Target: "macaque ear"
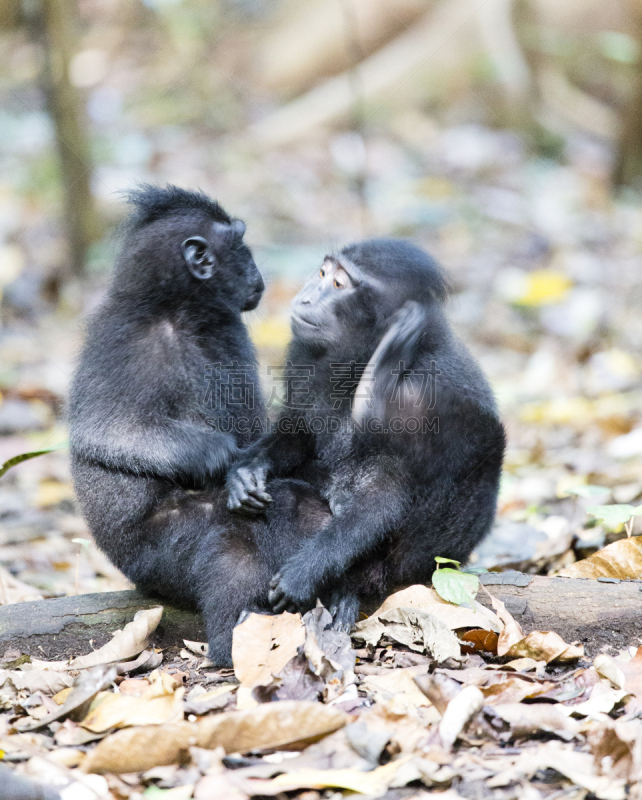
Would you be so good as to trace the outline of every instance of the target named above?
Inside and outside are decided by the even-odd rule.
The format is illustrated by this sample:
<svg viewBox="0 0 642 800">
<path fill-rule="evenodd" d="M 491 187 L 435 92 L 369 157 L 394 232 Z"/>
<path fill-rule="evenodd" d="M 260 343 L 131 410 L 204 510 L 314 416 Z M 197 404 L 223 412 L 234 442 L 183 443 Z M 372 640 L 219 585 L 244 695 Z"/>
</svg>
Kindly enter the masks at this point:
<svg viewBox="0 0 642 800">
<path fill-rule="evenodd" d="M 198 279 L 203 280 L 208 279 L 212 277 L 216 259 L 210 248 L 208 241 L 204 238 L 200 236 L 194 236 L 185 240 L 182 244 L 182 251 L 187 266 L 192 275 Z"/>
</svg>

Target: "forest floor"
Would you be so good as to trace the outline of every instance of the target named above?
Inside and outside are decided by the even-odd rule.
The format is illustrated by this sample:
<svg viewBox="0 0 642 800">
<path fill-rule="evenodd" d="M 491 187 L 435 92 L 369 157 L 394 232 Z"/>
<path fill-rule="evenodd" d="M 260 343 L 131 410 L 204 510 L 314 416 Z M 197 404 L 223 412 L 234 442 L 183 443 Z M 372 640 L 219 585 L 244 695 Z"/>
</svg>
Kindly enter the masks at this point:
<svg viewBox="0 0 642 800">
<path fill-rule="evenodd" d="M 233 672 L 212 669 L 199 642 L 160 651 L 153 640 L 157 618 L 149 610 L 89 661 L 53 662 L 0 646 L 0 765 L 58 791 L 62 800 L 157 798 L 338 797 L 357 792 L 370 797 L 418 797 L 431 792 L 446 798 L 636 798 L 642 779 L 642 659 L 636 637 L 625 647 L 582 652 L 581 643 L 524 633 L 500 603 L 491 612 L 445 603 L 431 590 L 416 588 L 394 598 L 350 638 L 323 632 L 323 614 L 252 617 L 237 629 Z M 457 332 L 472 349 L 492 381 L 509 437 L 496 527 L 470 561 L 475 568 L 620 579 L 639 578 L 642 489 L 642 272 L 642 209 L 634 197 L 613 198 L 608 185 L 609 159 L 596 143 L 579 138 L 569 144 L 559 162 L 533 157 L 515 135 L 472 125 L 438 129 L 419 117 L 397 124 L 394 135 L 369 141 L 371 232 L 413 235 L 447 267 L 454 289 L 449 311 Z M 323 175 L 329 151 L 336 174 L 352 140 L 338 135 L 325 143 L 292 150 L 285 159 L 246 165 L 263 192 L 255 203 L 257 255 L 270 285 L 260 310 L 248 317 L 263 365 L 279 364 L 287 334 L 287 301 L 327 247 L 355 232 L 349 174 L 310 182 L 291 198 L 300 174 Z M 95 547 L 74 501 L 65 449 L 15 466 L 0 481 L 0 603 L 127 589 L 130 585 Z M 96 303 L 104 278 L 68 289 L 56 311 L 32 304 L 28 271 L 6 290 L 11 312 L 1 335 L 0 460 L 65 441 L 64 400 L 82 334 L 81 316 Z M 206 177 L 221 198 L 252 194 L 215 170 Z M 284 246 L 272 222 L 287 215 Z M 167 162 L 153 177 L 178 179 Z M 618 506 L 609 512 L 586 512 L 596 506 Z M 600 551 L 600 566 L 583 561 Z M 298 225 L 303 244 L 292 244 Z"/>
</svg>

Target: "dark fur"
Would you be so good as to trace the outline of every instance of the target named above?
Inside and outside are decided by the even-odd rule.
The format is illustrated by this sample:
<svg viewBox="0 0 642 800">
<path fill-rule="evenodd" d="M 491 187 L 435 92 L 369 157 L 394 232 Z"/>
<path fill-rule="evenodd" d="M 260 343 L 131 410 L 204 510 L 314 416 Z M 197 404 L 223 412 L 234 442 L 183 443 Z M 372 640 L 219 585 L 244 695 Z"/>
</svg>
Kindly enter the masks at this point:
<svg viewBox="0 0 642 800">
<path fill-rule="evenodd" d="M 410 243 L 393 240 L 373 240 L 345 248 L 337 259 L 356 264 L 367 277 L 352 292 L 332 295 L 306 287 L 293 305 L 295 311 L 313 318 L 324 323 L 316 331 L 295 334 L 286 357 L 294 364 L 314 364 L 315 371 L 306 400 L 314 405 L 311 410 L 284 413 L 296 434 L 275 433 L 250 447 L 239 464 L 241 469 L 269 477 L 306 477 L 328 501 L 333 519 L 313 537 L 306 538 L 275 580 L 270 600 L 275 608 L 308 608 L 317 596 L 338 589 L 344 604 L 344 618 L 337 621 L 347 627 L 355 620 L 359 602 L 367 597 L 379 599 L 396 586 L 430 581 L 437 555 L 464 562 L 490 529 L 494 516 L 504 448 L 504 433 L 489 386 L 477 364 L 451 331 L 442 306 L 448 290 L 443 274 L 432 259 Z M 332 396 L 332 363 L 368 363 L 383 336 L 374 373 L 372 408 L 362 407 L 358 415 L 361 425 L 380 419 L 385 429 L 393 418 L 438 418 L 439 432 L 399 433 L 348 432 L 312 434 L 304 430 L 311 417 L 340 415 L 347 424 L 351 418 L 351 397 L 337 411 Z M 423 378 L 411 372 L 429 369 L 434 361 L 437 369 L 435 408 L 429 408 L 429 395 L 418 408 L 412 404 Z M 397 379 L 390 375 L 404 361 L 408 377 L 401 390 L 407 400 L 403 411 L 390 401 Z M 231 507 L 243 511 L 237 472 L 228 475 Z M 334 340 L 325 340 L 334 329 Z"/>
<path fill-rule="evenodd" d="M 285 560 L 271 518 L 249 521 L 229 516 L 222 480 L 228 463 L 259 434 L 266 415 L 258 383 L 255 352 L 241 318 L 241 311 L 263 286 L 251 254 L 239 235 L 215 224 L 230 225 L 230 216 L 206 196 L 169 188 L 144 187 L 130 196 L 134 209 L 106 300 L 88 324 L 88 335 L 70 392 L 71 465 L 78 499 L 97 544 L 139 588 L 200 608 L 206 614 L 212 657 L 220 663 L 230 663 L 231 632 L 241 609 L 266 596 L 269 579 Z M 288 556 L 300 537 L 294 521 L 298 519 L 316 531 L 328 515 L 327 508 L 302 482 L 276 482 L 273 491 L 280 514 L 291 518 Z M 225 406 L 223 396 L 214 408 L 208 402 L 207 365 L 244 365 L 247 382 L 254 384 L 254 404 Z M 195 235 L 209 239 L 218 260 L 215 275 L 209 280 L 199 280 L 187 269 L 181 243 Z M 234 429 L 229 423 L 243 419 L 235 433 L 219 432 Z"/>
</svg>

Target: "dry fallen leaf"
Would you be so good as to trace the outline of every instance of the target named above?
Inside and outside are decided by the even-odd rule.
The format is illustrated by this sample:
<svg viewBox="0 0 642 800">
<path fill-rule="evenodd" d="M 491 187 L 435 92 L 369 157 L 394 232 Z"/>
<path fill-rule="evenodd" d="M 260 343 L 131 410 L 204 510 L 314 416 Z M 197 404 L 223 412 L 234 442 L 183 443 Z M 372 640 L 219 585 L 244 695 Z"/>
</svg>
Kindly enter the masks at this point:
<svg viewBox="0 0 642 800">
<path fill-rule="evenodd" d="M 618 540 L 586 558 L 573 564 L 560 571 L 560 575 L 566 577 L 596 579 L 600 577 L 618 578 L 623 580 L 630 579 L 640 579 L 642 575 L 642 537 L 638 536 Z"/>
<path fill-rule="evenodd" d="M 147 648 L 150 636 L 154 632 L 160 621 L 163 611 L 162 606 L 137 612 L 132 622 L 127 624 L 123 629 L 114 633 L 112 640 L 97 650 L 87 655 L 73 659 L 69 665 L 69 669 L 84 669 L 103 664 L 109 664 L 122 661 L 136 656 Z"/>
<path fill-rule="evenodd" d="M 270 780 L 247 779 L 248 787 L 252 795 L 276 795 L 305 788 L 316 789 L 338 788 L 375 797 L 384 794 L 391 785 L 398 785 L 395 780 L 400 772 L 413 757 L 405 756 L 392 762 L 369 771 L 363 771 L 355 769 L 300 769 L 290 772 L 286 772 Z M 417 779 L 422 776 L 414 772 L 409 779 Z"/>
<path fill-rule="evenodd" d="M 446 748 L 450 748 L 454 743 L 471 718 L 484 706 L 484 696 L 480 690 L 473 686 L 466 686 L 448 703 L 439 725 L 439 732 L 441 740 Z"/>
<path fill-rule="evenodd" d="M 6 605 L 21 602 L 42 600 L 43 596 L 37 589 L 17 579 L 4 567 L 0 566 L 0 605 Z"/>
<path fill-rule="evenodd" d="M 98 733 L 118 728 L 138 726 L 157 725 L 179 721 L 183 719 L 183 705 L 182 701 L 185 690 L 181 687 L 174 692 L 158 696 L 151 695 L 152 688 L 144 695 L 140 697 L 109 693 L 98 702 L 80 724 L 85 728 L 93 732 Z"/>
<path fill-rule="evenodd" d="M 23 731 L 32 730 L 45 726 L 53 722 L 70 716 L 81 718 L 85 714 L 90 703 L 97 694 L 111 684 L 117 675 L 116 668 L 104 665 L 100 665 L 80 674 L 76 679 L 72 690 L 61 707 L 53 713 L 38 721 L 22 726 Z"/>
<path fill-rule="evenodd" d="M 237 684 L 227 683 L 224 683 L 207 692 L 202 685 L 198 684 L 191 690 L 184 703 L 184 714 L 190 714 L 202 715 L 214 710 L 221 710 L 231 703 L 237 688 Z"/>
<path fill-rule="evenodd" d="M 580 723 L 570 717 L 565 707 L 558 705 L 546 703 L 527 704 L 519 702 L 510 702 L 492 706 L 492 711 L 510 725 L 511 731 L 515 738 L 530 736 L 534 735 L 542 731 L 556 734 L 562 738 L 570 740 L 576 735 L 580 727 Z"/>
<path fill-rule="evenodd" d="M 545 660 L 547 664 L 554 661 L 567 662 L 576 660 L 584 655 L 584 649 L 582 645 L 569 645 L 555 632 L 547 632 L 533 631 L 521 640 L 513 644 L 504 654 L 515 658 L 524 657 L 536 660 Z"/>
<path fill-rule="evenodd" d="M 248 800 L 249 796 L 247 792 L 247 781 L 241 781 L 234 771 L 228 771 L 224 770 L 213 774 L 208 773 L 198 782 L 194 788 L 194 800 Z M 162 800 L 165 800 L 166 796 L 164 793 Z"/>
<path fill-rule="evenodd" d="M 498 636 L 496 632 L 480 629 L 458 632 L 459 640 L 467 644 L 462 646 L 462 652 L 468 654 L 473 652 L 482 651 L 489 652 L 495 654 L 497 653 L 498 640 Z"/>
<path fill-rule="evenodd" d="M 640 732 L 639 723 L 622 721 L 615 721 L 592 730 L 587 733 L 587 739 L 595 760 L 595 765 L 599 773 L 620 780 L 629 780 L 636 779 L 642 766 L 639 748 Z"/>
<path fill-rule="evenodd" d="M 232 653 L 235 674 L 242 688 L 248 690 L 269 684 L 274 674 L 279 673 L 296 654 L 298 649 L 305 642 L 305 629 L 300 614 L 285 613 L 277 615 L 252 614 L 241 624 L 234 628 Z"/>
<path fill-rule="evenodd" d="M 630 693 L 625 690 L 612 688 L 606 681 L 601 681 L 592 687 L 591 694 L 587 700 L 567 706 L 569 712 L 575 715 L 590 716 L 610 713 L 616 704 L 622 701 Z"/>
<path fill-rule="evenodd" d="M 396 607 L 358 623 L 352 633 L 352 637 L 376 647 L 383 634 L 418 652 L 429 651 L 437 661 L 460 657 L 460 649 L 456 636 L 448 626 L 438 617 L 421 609 L 405 607 Z"/>
<path fill-rule="evenodd" d="M 417 713 L 413 710 L 405 712 L 393 703 L 381 700 L 362 712 L 359 717 L 359 721 L 365 723 L 368 730 L 373 733 L 385 733 L 399 748 L 402 754 L 409 754 L 414 752 L 421 741 L 426 738 L 427 730 L 423 721 L 424 708 L 420 708 Z M 429 708 L 428 713 L 432 715 L 435 709 Z"/>
<path fill-rule="evenodd" d="M 518 703 L 524 700 L 542 696 L 556 687 L 555 683 L 548 681 L 533 681 L 525 680 L 514 674 L 496 673 L 488 677 L 490 678 L 482 688 L 486 705 L 492 705 L 508 703 Z"/>
<path fill-rule="evenodd" d="M 189 746 L 194 745 L 209 749 L 223 747 L 227 753 L 279 748 L 298 749 L 344 726 L 349 718 L 341 711 L 319 703 L 300 701 L 286 701 L 264 704 L 249 710 L 226 712 L 191 723 L 130 728 L 116 732 L 100 742 L 83 763 L 82 769 L 88 772 L 107 773 L 123 773 L 143 771 L 155 766 L 175 763 L 185 757 Z"/>
<path fill-rule="evenodd" d="M 362 688 L 374 696 L 375 701 L 382 699 L 391 703 L 403 711 L 422 706 L 430 706 L 431 702 L 418 687 L 414 680 L 416 676 L 424 675 L 426 671 L 425 667 L 412 667 L 403 669 L 391 669 L 388 674 L 367 676 L 363 678 Z"/>
<path fill-rule="evenodd" d="M 524 635 L 521 628 L 517 622 L 507 610 L 504 603 L 491 595 L 491 602 L 493 607 L 504 626 L 499 636 L 497 651 L 498 656 L 502 656 L 506 654 L 512 645 L 520 641 Z"/>
<path fill-rule="evenodd" d="M 497 651 L 498 656 L 506 655 L 515 658 L 530 658 L 536 661 L 543 660 L 547 663 L 554 661 L 559 661 L 563 662 L 575 660 L 583 656 L 584 652 L 583 646 L 567 645 L 559 635 L 553 632 L 547 632 L 533 631 L 525 637 L 519 625 L 505 607 L 504 603 L 495 597 L 491 597 L 493 607 L 505 626 L 499 637 Z"/>
<path fill-rule="evenodd" d="M 11 694 L 9 687 L 13 687 L 16 691 L 25 690 L 31 692 L 39 691 L 51 696 L 73 685 L 73 678 L 67 674 L 36 669 L 29 670 L 0 670 L 0 689 L 4 697 Z"/>
<path fill-rule="evenodd" d="M 637 649 L 633 658 L 627 661 L 601 654 L 595 657 L 594 666 L 598 673 L 609 680 L 617 689 L 625 689 L 627 693 L 635 695 L 638 699 L 642 699 L 642 646 Z"/>
<path fill-rule="evenodd" d="M 421 609 L 437 616 L 452 630 L 467 628 L 479 628 L 499 633 L 502 627 L 500 621 L 494 613 L 479 603 L 475 601 L 473 609 L 455 605 L 442 599 L 434 589 L 420 584 L 416 584 L 393 594 L 387 597 L 380 607 L 369 617 L 371 619 L 388 610 L 401 607 Z"/>
<path fill-rule="evenodd" d="M 614 776 L 597 774 L 593 758 L 590 754 L 576 751 L 558 741 L 551 741 L 522 751 L 511 769 L 507 770 L 508 775 L 504 775 L 501 785 L 518 781 L 520 777 L 530 780 L 538 770 L 553 769 L 566 777 L 571 783 L 592 793 L 600 800 L 624 800 L 626 794 L 623 781 Z M 491 778 L 488 782 L 490 787 L 501 784 Z"/>
</svg>

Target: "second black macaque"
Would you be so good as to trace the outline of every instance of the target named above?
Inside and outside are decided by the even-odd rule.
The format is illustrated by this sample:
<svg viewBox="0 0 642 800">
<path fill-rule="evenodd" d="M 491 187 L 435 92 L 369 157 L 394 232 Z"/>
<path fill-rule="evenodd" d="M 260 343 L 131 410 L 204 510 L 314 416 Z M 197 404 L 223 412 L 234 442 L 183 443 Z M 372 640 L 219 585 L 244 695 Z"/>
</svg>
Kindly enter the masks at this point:
<svg viewBox="0 0 642 800">
<path fill-rule="evenodd" d="M 347 247 L 336 257 L 327 257 L 319 273 L 306 284 L 292 304 L 292 339 L 286 358 L 294 370 L 298 364 L 311 376 L 295 410 L 285 410 L 276 432 L 250 446 L 228 476 L 230 510 L 250 515 L 269 509 L 273 479 L 294 476 L 307 480 L 327 500 L 333 516 L 321 530 L 303 540 L 272 581 L 269 598 L 273 610 L 307 611 L 319 596 L 334 596 L 335 626 L 347 629 L 356 621 L 361 601 L 379 600 L 396 587 L 430 581 L 437 555 L 464 562 L 493 524 L 505 442 L 504 433 L 488 383 L 473 358 L 452 333 L 443 309 L 448 287 L 440 268 L 423 251 L 406 241 L 377 239 Z"/>
</svg>

